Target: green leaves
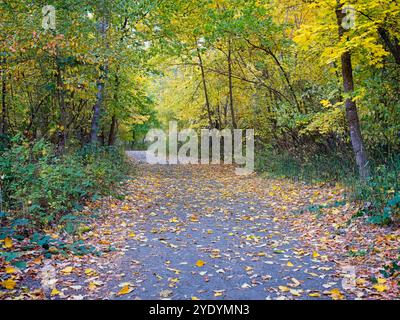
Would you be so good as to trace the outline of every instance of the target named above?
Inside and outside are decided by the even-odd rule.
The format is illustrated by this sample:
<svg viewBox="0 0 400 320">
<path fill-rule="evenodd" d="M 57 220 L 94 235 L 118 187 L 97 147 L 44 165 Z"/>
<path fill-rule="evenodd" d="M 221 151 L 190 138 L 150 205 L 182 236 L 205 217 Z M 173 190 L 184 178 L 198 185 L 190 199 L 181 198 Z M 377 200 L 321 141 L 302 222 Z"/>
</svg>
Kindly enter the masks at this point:
<svg viewBox="0 0 400 320">
<path fill-rule="evenodd" d="M 115 183 L 124 177 L 126 172 L 123 157 L 119 150 L 102 148 L 92 150 L 83 150 L 77 153 L 66 156 L 62 159 L 56 158 L 53 150 L 44 141 L 39 141 L 28 147 L 23 141 L 13 145 L 10 149 L 3 153 L 0 162 L 1 171 L 5 173 L 5 177 L 2 189 L 5 206 L 15 210 L 27 210 L 30 219 L 14 217 L 11 223 L 11 228 L 23 228 L 33 226 L 44 226 L 55 220 L 56 216 L 60 218 L 69 211 L 80 208 L 79 203 L 89 196 L 93 196 L 110 191 Z M 61 222 L 71 221 L 71 215 L 67 215 Z"/>
</svg>

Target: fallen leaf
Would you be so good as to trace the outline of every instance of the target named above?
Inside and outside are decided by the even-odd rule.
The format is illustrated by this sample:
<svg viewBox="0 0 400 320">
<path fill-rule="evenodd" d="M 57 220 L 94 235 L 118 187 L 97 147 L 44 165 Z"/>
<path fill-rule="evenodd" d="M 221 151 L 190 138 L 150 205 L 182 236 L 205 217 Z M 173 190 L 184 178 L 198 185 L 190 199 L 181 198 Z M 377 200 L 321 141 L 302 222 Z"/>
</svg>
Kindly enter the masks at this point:
<svg viewBox="0 0 400 320">
<path fill-rule="evenodd" d="M 124 285 L 126 286 L 123 286 L 119 292 L 118 291 L 117 295 L 124 295 L 128 294 L 133 291 L 133 288 L 128 285 Z"/>
<path fill-rule="evenodd" d="M 92 276 L 97 274 L 97 273 L 94 269 L 88 268 L 86 269 L 85 270 L 85 274 L 88 276 Z"/>
<path fill-rule="evenodd" d="M 280 286 L 278 287 L 280 291 L 285 292 L 289 292 L 290 290 L 291 289 L 285 286 Z"/>
<path fill-rule="evenodd" d="M 213 290 L 214 292 L 214 296 L 216 297 L 223 296 L 223 292 L 224 294 L 225 290 Z"/>
<path fill-rule="evenodd" d="M 311 297 L 320 297 L 321 295 L 319 294 L 321 293 L 315 292 L 307 294 Z"/>
<path fill-rule="evenodd" d="M 72 266 L 68 266 L 61 270 L 61 271 L 63 274 L 68 275 L 73 271 L 73 267 Z"/>
<path fill-rule="evenodd" d="M 201 267 L 205 265 L 205 262 L 203 260 L 199 260 L 196 262 L 196 266 L 199 267 Z"/>
<path fill-rule="evenodd" d="M 167 290 L 162 290 L 160 293 L 160 297 L 163 298 L 167 298 L 171 296 L 172 296 L 173 292 L 174 291 L 170 290 L 166 289 Z"/>
<path fill-rule="evenodd" d="M 60 294 L 61 292 L 55 288 L 53 288 L 50 294 L 51 296 L 55 296 Z"/>
<path fill-rule="evenodd" d="M 5 272 L 8 274 L 16 273 L 17 271 L 17 269 L 13 267 L 9 266 L 10 267 L 6 267 Z"/>
<path fill-rule="evenodd" d="M 374 285 L 373 286 L 373 287 L 376 291 L 381 292 L 383 292 L 387 290 L 389 288 L 384 284 L 376 284 Z"/>
<path fill-rule="evenodd" d="M 5 289 L 11 290 L 15 288 L 16 284 L 16 282 L 14 280 L 10 279 L 6 280 L 5 280 L 1 282 L 0 283 Z"/>
<path fill-rule="evenodd" d="M 11 238 L 10 237 L 6 237 L 4 240 L 4 244 L 3 247 L 6 248 L 12 248 L 13 246 L 13 242 Z"/>
<path fill-rule="evenodd" d="M 332 299 L 336 300 L 340 300 L 344 299 L 344 296 L 338 288 L 336 288 L 331 290 L 330 291 L 330 292 Z"/>
</svg>

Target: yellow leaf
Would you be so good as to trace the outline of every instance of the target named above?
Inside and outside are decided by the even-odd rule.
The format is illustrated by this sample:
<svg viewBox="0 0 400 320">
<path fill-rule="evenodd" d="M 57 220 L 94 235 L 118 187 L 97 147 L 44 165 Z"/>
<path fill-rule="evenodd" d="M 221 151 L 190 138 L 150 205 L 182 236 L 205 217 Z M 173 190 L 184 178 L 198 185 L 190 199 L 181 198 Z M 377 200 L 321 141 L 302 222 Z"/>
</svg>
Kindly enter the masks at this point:
<svg viewBox="0 0 400 320">
<path fill-rule="evenodd" d="M 334 288 L 336 289 L 332 289 L 330 292 L 332 299 L 337 300 L 341 300 L 345 297 L 344 296 L 338 288 Z"/>
<path fill-rule="evenodd" d="M 60 294 L 60 290 L 59 292 L 56 288 L 53 288 L 51 292 L 51 296 L 55 296 Z"/>
<path fill-rule="evenodd" d="M 128 294 L 133 290 L 129 285 L 125 285 L 118 293 L 117 295 L 123 295 Z"/>
<path fill-rule="evenodd" d="M 167 269 L 173 272 L 178 275 L 178 273 L 179 275 L 181 271 L 177 269 L 167 267 L 166 269 Z"/>
<path fill-rule="evenodd" d="M 134 237 L 137 235 L 133 232 L 132 231 L 129 235 L 129 237 Z"/>
<path fill-rule="evenodd" d="M 382 284 L 386 283 L 386 279 L 382 278 L 377 278 L 377 280 L 378 284 Z"/>
<path fill-rule="evenodd" d="M 312 293 L 309 293 L 309 296 L 312 297 L 320 297 L 320 293 L 316 292 Z"/>
<path fill-rule="evenodd" d="M 194 296 L 193 297 L 192 295 L 191 300 L 200 300 L 198 297 Z"/>
<path fill-rule="evenodd" d="M 88 269 L 85 269 L 85 274 L 89 276 L 95 275 L 96 273 L 96 271 L 90 268 L 86 268 Z"/>
<path fill-rule="evenodd" d="M 285 286 L 280 286 L 278 287 L 280 291 L 285 292 L 289 292 L 290 290 L 291 289 Z"/>
<path fill-rule="evenodd" d="M 11 274 L 17 272 L 17 269 L 13 267 L 9 266 L 10 267 L 6 267 L 5 271 L 7 274 Z"/>
<path fill-rule="evenodd" d="M 199 260 L 196 262 L 196 266 L 199 267 L 201 267 L 205 265 L 205 262 L 203 260 Z"/>
<path fill-rule="evenodd" d="M 99 284 L 100 283 L 94 282 L 90 282 L 88 286 L 89 288 L 89 290 L 95 290 Z"/>
<path fill-rule="evenodd" d="M 12 248 L 13 246 L 13 242 L 11 238 L 7 237 L 4 239 L 4 243 L 3 247 L 6 248 Z"/>
<path fill-rule="evenodd" d="M 67 266 L 69 267 L 66 267 L 60 271 L 66 275 L 70 274 L 73 270 L 73 267 L 71 266 Z"/>
<path fill-rule="evenodd" d="M 289 261 L 287 264 L 287 266 L 291 267 L 295 266 Z"/>
<path fill-rule="evenodd" d="M 389 288 L 384 284 L 376 284 L 372 287 L 375 289 L 377 290 L 375 291 L 382 292 L 383 292 L 387 290 Z"/>
<path fill-rule="evenodd" d="M 5 289 L 11 290 L 15 288 L 16 284 L 16 282 L 14 280 L 10 279 L 6 280 L 5 280 L 0 283 Z"/>
<path fill-rule="evenodd" d="M 320 254 L 318 252 L 314 251 L 312 255 L 314 259 L 315 258 L 316 258 L 320 256 Z"/>
</svg>

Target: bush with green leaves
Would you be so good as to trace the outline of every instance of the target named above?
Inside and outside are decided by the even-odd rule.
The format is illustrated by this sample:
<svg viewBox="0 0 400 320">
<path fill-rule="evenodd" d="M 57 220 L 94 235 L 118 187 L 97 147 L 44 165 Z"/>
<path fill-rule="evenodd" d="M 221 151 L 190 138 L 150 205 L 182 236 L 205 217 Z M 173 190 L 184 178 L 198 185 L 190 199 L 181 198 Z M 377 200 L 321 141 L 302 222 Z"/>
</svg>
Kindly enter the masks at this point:
<svg viewBox="0 0 400 320">
<path fill-rule="evenodd" d="M 286 178 L 290 178 L 313 182 L 342 181 L 349 179 L 354 179 L 356 175 L 356 168 L 351 158 L 344 153 L 344 151 L 340 151 L 328 153 L 316 153 L 305 150 L 297 149 L 297 152 L 292 152 L 280 150 L 278 151 L 272 147 L 263 147 L 263 149 L 257 152 L 255 159 L 255 167 L 258 172 L 263 172 L 271 176 Z"/>
<path fill-rule="evenodd" d="M 371 177 L 365 182 L 360 181 L 358 177 L 355 165 L 352 159 L 344 152 L 339 150 L 334 154 L 329 154 L 305 152 L 298 148 L 299 152 L 295 155 L 292 153 L 281 151 L 277 152 L 272 148 L 267 147 L 257 153 L 255 166 L 257 170 L 266 174 L 273 176 L 297 179 L 314 182 L 338 182 L 347 187 L 349 199 L 359 202 L 361 209 L 357 215 L 360 216 L 366 214 L 369 222 L 382 225 L 400 222 L 400 156 L 389 158 L 384 165 L 378 165 L 374 163 L 382 163 L 384 159 L 379 159 L 377 155 L 371 163 L 372 171 Z"/>
<path fill-rule="evenodd" d="M 2 210 L 16 218 L 26 218 L 30 220 L 38 227 L 44 227 L 52 223 L 60 222 L 60 218 L 72 211 L 79 210 L 83 201 L 91 199 L 104 194 L 110 194 L 114 188 L 127 174 L 127 168 L 122 151 L 114 147 L 87 146 L 83 149 L 60 156 L 57 156 L 52 145 L 41 140 L 31 143 L 24 140 L 19 136 L 11 140 L 10 146 L 1 152 L 0 163 L 0 179 Z"/>
<path fill-rule="evenodd" d="M 361 200 L 364 202 L 364 206 L 360 213 L 366 213 L 369 217 L 369 221 L 376 224 L 387 224 L 400 221 L 400 158 L 396 158 L 385 165 L 381 165 L 376 167 L 370 179 L 364 184 L 360 183 L 356 184 L 354 188 L 353 195 L 356 200 Z"/>
</svg>

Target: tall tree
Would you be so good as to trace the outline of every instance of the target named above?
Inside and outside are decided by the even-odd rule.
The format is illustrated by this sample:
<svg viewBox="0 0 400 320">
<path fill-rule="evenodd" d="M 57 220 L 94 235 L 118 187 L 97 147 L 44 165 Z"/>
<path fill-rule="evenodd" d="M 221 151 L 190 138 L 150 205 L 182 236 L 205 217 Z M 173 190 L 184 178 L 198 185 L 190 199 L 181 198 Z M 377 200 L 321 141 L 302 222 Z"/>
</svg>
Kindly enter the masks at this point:
<svg viewBox="0 0 400 320">
<path fill-rule="evenodd" d="M 209 124 L 209 128 L 212 129 L 213 127 L 213 123 L 211 113 L 211 108 L 209 99 L 209 95 L 207 87 L 206 79 L 205 74 L 203 62 L 200 49 L 198 46 L 197 40 L 196 42 L 197 47 L 196 49 L 199 62 L 200 69 L 201 71 L 201 75 L 204 93 L 207 112 Z"/>
<path fill-rule="evenodd" d="M 1 77 L 2 89 L 1 110 L 0 131 L 0 135 L 5 135 L 7 132 L 8 127 L 7 114 L 7 104 L 6 100 L 7 96 L 7 85 L 6 64 L 7 61 L 6 56 L 6 52 L 1 53 L 4 55 L 1 59 L 0 69 Z"/>
<path fill-rule="evenodd" d="M 227 56 L 228 68 L 229 91 L 230 110 L 232 123 L 232 126 L 235 130 L 237 127 L 235 116 L 234 101 L 233 89 L 232 76 L 232 44 L 231 39 L 228 39 L 228 52 Z"/>
<path fill-rule="evenodd" d="M 92 144 L 98 143 L 98 137 L 100 129 L 101 109 L 103 105 L 105 92 L 105 84 L 107 76 L 108 66 L 107 61 L 103 61 L 99 68 L 100 75 L 97 81 L 97 87 L 96 102 L 93 108 L 93 113 L 91 125 L 91 129 L 90 140 Z M 98 23 L 98 31 L 101 37 L 104 48 L 107 48 L 108 11 L 105 0 L 100 1 L 100 20 Z"/>
<path fill-rule="evenodd" d="M 341 56 L 341 63 L 343 83 L 343 90 L 346 95 L 345 104 L 347 121 L 350 133 L 351 142 L 356 161 L 361 179 L 365 180 L 370 174 L 370 169 L 367 154 L 362 137 L 356 102 L 353 100 L 354 90 L 353 69 L 351 59 L 351 54 L 349 50 L 345 50 Z M 338 0 L 337 1 L 337 6 L 336 11 L 338 30 L 340 40 L 345 40 L 346 30 L 343 26 L 345 15 L 343 11 L 343 4 Z"/>
</svg>

